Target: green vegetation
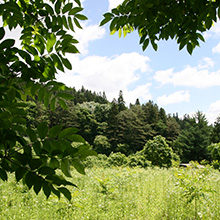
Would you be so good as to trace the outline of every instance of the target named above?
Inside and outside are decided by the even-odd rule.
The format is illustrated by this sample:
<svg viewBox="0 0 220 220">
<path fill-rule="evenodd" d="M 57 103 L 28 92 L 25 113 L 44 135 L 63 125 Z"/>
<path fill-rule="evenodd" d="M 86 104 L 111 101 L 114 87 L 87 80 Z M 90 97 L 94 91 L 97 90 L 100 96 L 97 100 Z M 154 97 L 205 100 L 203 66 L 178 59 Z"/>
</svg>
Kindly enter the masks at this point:
<svg viewBox="0 0 220 220">
<path fill-rule="evenodd" d="M 52 195 L 47 201 L 41 191 L 38 196 L 35 196 L 32 190 L 28 191 L 27 187 L 17 183 L 11 175 L 8 183 L 0 181 L 0 191 L 1 195 L 0 206 L 0 219 L 30 219 L 34 220 L 41 219 L 88 219 L 131 220 L 135 219 L 140 220 L 149 219 L 153 220 L 170 219 L 220 219 L 220 197 L 219 172 L 210 168 L 200 169 L 182 169 L 172 168 L 168 170 L 164 169 L 151 168 L 147 169 L 136 168 L 134 169 L 117 167 L 104 169 L 99 167 L 87 170 L 87 175 L 80 175 L 74 172 L 74 181 L 78 186 L 78 188 L 71 188 L 72 200 L 68 204 L 64 197 L 59 200 Z"/>
<path fill-rule="evenodd" d="M 213 23 L 217 21 L 220 17 L 219 2 L 214 0 L 203 1 L 199 0 L 189 1 L 177 1 L 149 0 L 145 1 L 137 0 L 124 0 L 124 2 L 116 8 L 112 9 L 112 11 L 104 14 L 104 18 L 100 24 L 103 25 L 110 21 L 110 30 L 112 34 L 118 31 L 120 37 L 122 34 L 125 36 L 132 31 L 137 30 L 139 34 L 143 50 L 147 48 L 150 42 L 155 51 L 158 47 L 156 41 L 172 39 L 175 39 L 179 45 L 179 49 L 186 47 L 188 51 L 191 55 L 195 47 L 200 45 L 198 41 L 206 41 L 203 37 L 202 33 L 210 29 Z"/>
</svg>

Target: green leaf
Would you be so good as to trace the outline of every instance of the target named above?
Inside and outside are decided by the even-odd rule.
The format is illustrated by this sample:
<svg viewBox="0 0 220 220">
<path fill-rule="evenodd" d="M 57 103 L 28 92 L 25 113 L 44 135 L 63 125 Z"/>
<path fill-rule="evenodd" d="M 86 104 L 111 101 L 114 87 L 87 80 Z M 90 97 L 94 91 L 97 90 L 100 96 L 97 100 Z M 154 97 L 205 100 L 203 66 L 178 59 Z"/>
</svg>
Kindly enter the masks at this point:
<svg viewBox="0 0 220 220">
<path fill-rule="evenodd" d="M 15 44 L 15 40 L 13 39 L 8 39 L 4 40 L 0 45 L 0 48 L 1 50 L 6 48 L 10 48 Z"/>
<path fill-rule="evenodd" d="M 54 157 L 52 157 L 49 163 L 49 166 L 54 169 L 56 169 L 60 167 L 60 164 L 58 159 Z"/>
<path fill-rule="evenodd" d="M 38 171 L 39 174 L 46 175 L 54 175 L 55 173 L 54 169 L 50 167 L 46 166 L 42 166 L 44 167 L 41 167 Z"/>
<path fill-rule="evenodd" d="M 34 96 L 36 95 L 36 93 L 41 86 L 39 83 L 36 83 L 32 85 L 31 88 L 31 95 Z"/>
<path fill-rule="evenodd" d="M 68 93 L 62 92 L 59 93 L 55 96 L 61 98 L 68 100 L 70 100 L 74 99 L 74 96 Z"/>
<path fill-rule="evenodd" d="M 59 190 L 70 202 L 71 198 L 71 194 L 70 192 L 67 188 L 63 187 L 60 187 Z"/>
<path fill-rule="evenodd" d="M 67 69 L 72 70 L 72 66 L 70 62 L 67 58 L 63 58 L 61 55 L 60 57 L 64 65 Z"/>
<path fill-rule="evenodd" d="M 87 20 L 88 19 L 85 15 L 79 14 L 77 14 L 74 16 L 80 20 Z"/>
<path fill-rule="evenodd" d="M 67 138 L 67 137 L 72 135 L 76 133 L 77 131 L 78 133 L 78 129 L 77 128 L 69 127 L 70 128 L 65 128 L 65 129 L 61 131 L 58 137 L 59 139 L 63 138 Z"/>
<path fill-rule="evenodd" d="M 59 99 L 59 103 L 62 108 L 64 109 L 68 109 L 68 106 L 67 106 L 65 101 L 63 99 Z"/>
<path fill-rule="evenodd" d="M 62 22 L 65 28 L 68 29 L 69 29 L 67 21 L 66 16 L 63 15 L 62 18 Z"/>
<path fill-rule="evenodd" d="M 74 27 L 73 26 L 72 19 L 69 15 L 68 20 L 69 27 L 74 33 Z"/>
<path fill-rule="evenodd" d="M 29 166 L 30 164 L 30 168 L 33 170 L 37 169 L 42 165 L 42 161 L 39 159 L 35 158 L 31 160 Z"/>
<path fill-rule="evenodd" d="M 75 7 L 69 11 L 69 15 L 75 15 L 77 13 L 82 11 L 84 9 L 80 7 Z"/>
<path fill-rule="evenodd" d="M 80 0 L 74 0 L 78 5 L 79 6 L 81 7 L 81 3 Z"/>
<path fill-rule="evenodd" d="M 76 18 L 74 18 L 74 22 L 79 29 L 83 29 L 82 28 L 80 24 Z"/>
<path fill-rule="evenodd" d="M 143 43 L 142 50 L 143 48 L 143 51 L 148 47 L 149 43 L 149 39 L 145 39 Z"/>
<path fill-rule="evenodd" d="M 52 99 L 50 105 L 51 110 L 54 112 L 56 108 L 56 97 L 55 97 L 53 98 Z"/>
<path fill-rule="evenodd" d="M 48 92 L 46 94 L 45 92 L 44 99 L 44 104 L 46 108 L 47 108 L 49 104 L 51 99 L 52 93 Z"/>
<path fill-rule="evenodd" d="M 6 173 L 4 169 L 0 168 L 0 177 L 3 181 L 7 181 L 8 179 L 7 173 Z"/>
<path fill-rule="evenodd" d="M 0 30 L 0 40 L 2 40 L 5 35 L 5 31 L 3 27 L 1 27 Z"/>
<path fill-rule="evenodd" d="M 205 40 L 203 36 L 199 33 L 197 33 L 197 35 L 200 39 L 201 40 L 204 42 L 205 42 Z"/>
<path fill-rule="evenodd" d="M 44 181 L 43 184 L 43 191 L 46 197 L 49 198 L 49 197 L 51 193 L 52 188 L 49 184 L 48 182 Z"/>
<path fill-rule="evenodd" d="M 62 63 L 59 57 L 55 54 L 51 54 L 51 56 L 53 60 L 55 67 L 56 67 L 63 72 L 64 72 L 63 64 Z"/>
<path fill-rule="evenodd" d="M 39 135 L 41 139 L 44 139 L 46 136 L 48 132 L 48 127 L 46 122 L 43 122 L 37 125 L 37 130 Z"/>
<path fill-rule="evenodd" d="M 44 96 L 47 91 L 45 87 L 42 87 L 39 89 L 38 96 L 39 101 L 42 101 L 44 97 Z"/>
<path fill-rule="evenodd" d="M 85 170 L 84 166 L 81 161 L 77 158 L 75 158 L 72 160 L 72 164 L 77 171 L 82 174 L 85 174 Z"/>
<path fill-rule="evenodd" d="M 67 3 L 64 7 L 62 11 L 63 15 L 64 14 L 67 12 L 72 8 L 73 4 L 71 3 Z"/>
<path fill-rule="evenodd" d="M 41 177 L 37 176 L 36 176 L 34 184 L 34 190 L 36 194 L 37 195 L 40 191 L 42 187 L 42 181 Z"/>
<path fill-rule="evenodd" d="M 31 172 L 28 172 L 25 177 L 25 182 L 29 189 L 32 189 L 30 188 L 34 185 L 35 179 L 35 174 Z"/>
<path fill-rule="evenodd" d="M 43 141 L 43 149 L 47 151 L 48 153 L 52 153 L 51 152 L 53 148 L 52 144 L 51 146 L 51 141 L 50 141 L 47 139 Z"/>
<path fill-rule="evenodd" d="M 22 167 L 18 167 L 15 172 L 15 177 L 17 182 L 19 182 L 23 177 L 27 171 L 27 170 Z"/>
<path fill-rule="evenodd" d="M 55 4 L 55 10 L 57 14 L 60 14 L 61 6 L 61 0 L 57 0 Z"/>
<path fill-rule="evenodd" d="M 67 138 L 73 142 L 76 142 L 85 143 L 85 141 L 83 137 L 82 136 L 77 134 L 74 134 L 70 136 Z"/>
<path fill-rule="evenodd" d="M 53 33 L 49 35 L 47 39 L 47 43 L 46 46 L 48 53 L 52 52 L 54 44 L 56 43 L 56 37 Z"/>
<path fill-rule="evenodd" d="M 112 18 L 113 17 L 108 17 L 104 19 L 103 19 L 100 24 L 100 26 L 102 26 L 109 22 Z"/>
<path fill-rule="evenodd" d="M 47 136 L 51 139 L 52 138 L 56 138 L 57 136 L 60 132 L 62 128 L 62 125 L 56 125 L 52 127 L 49 129 L 49 136 Z"/>
<path fill-rule="evenodd" d="M 75 157 L 79 150 L 77 148 L 71 147 L 69 148 L 67 148 L 63 153 L 63 158 L 67 156 Z"/>
<path fill-rule="evenodd" d="M 34 152 L 35 150 L 36 155 L 40 156 L 41 154 L 41 148 L 42 150 L 41 142 L 38 142 L 38 141 L 34 143 L 33 146 Z"/>
<path fill-rule="evenodd" d="M 79 53 L 78 49 L 73 45 L 68 45 L 68 46 L 64 48 L 66 49 L 63 49 L 63 53 Z"/>
<path fill-rule="evenodd" d="M 62 159 L 61 164 L 61 170 L 65 176 L 69 177 L 73 177 L 71 176 L 70 167 L 70 162 L 67 158 L 63 158 L 65 159 Z"/>
<path fill-rule="evenodd" d="M 187 46 L 187 50 L 190 55 L 192 55 L 193 49 L 193 47 L 191 43 L 188 43 Z"/>
<path fill-rule="evenodd" d="M 51 189 L 54 194 L 60 199 L 60 191 L 54 188 L 53 185 L 51 185 Z"/>
<path fill-rule="evenodd" d="M 35 131 L 30 127 L 29 126 L 26 130 L 27 134 L 32 142 L 34 142 L 38 139 L 37 138 Z"/>
</svg>

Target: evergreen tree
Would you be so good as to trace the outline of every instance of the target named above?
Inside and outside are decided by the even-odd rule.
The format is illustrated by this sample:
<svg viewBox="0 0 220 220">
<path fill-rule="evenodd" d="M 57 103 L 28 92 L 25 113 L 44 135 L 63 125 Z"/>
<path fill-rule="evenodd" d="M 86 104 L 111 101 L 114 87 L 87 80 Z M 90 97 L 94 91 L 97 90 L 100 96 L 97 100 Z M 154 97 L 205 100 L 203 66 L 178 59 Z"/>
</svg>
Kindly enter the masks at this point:
<svg viewBox="0 0 220 220">
<path fill-rule="evenodd" d="M 220 141 L 220 117 L 219 115 L 214 123 L 214 125 L 212 129 L 211 136 L 211 142 L 214 143 L 219 143 Z"/>
<path fill-rule="evenodd" d="M 125 110 L 126 110 L 125 103 L 123 96 L 123 93 L 121 89 L 119 92 L 118 102 L 118 106 L 119 112 Z"/>
<path fill-rule="evenodd" d="M 188 162 L 192 160 L 199 161 L 203 160 L 204 159 L 209 159 L 209 156 L 207 150 L 208 145 L 209 147 L 210 141 L 210 128 L 204 114 L 202 112 L 198 111 L 192 118 L 188 116 L 184 118 L 184 122 L 183 126 L 184 128 L 179 136 L 175 142 L 174 147 L 175 151 L 179 152 L 182 160 L 184 162 Z"/>
</svg>

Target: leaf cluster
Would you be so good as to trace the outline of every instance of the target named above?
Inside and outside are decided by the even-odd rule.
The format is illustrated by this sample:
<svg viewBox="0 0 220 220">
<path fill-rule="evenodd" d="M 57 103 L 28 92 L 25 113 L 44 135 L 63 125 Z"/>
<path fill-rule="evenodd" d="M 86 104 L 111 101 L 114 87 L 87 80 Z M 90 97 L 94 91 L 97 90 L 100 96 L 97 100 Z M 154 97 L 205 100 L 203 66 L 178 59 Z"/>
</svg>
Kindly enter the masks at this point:
<svg viewBox="0 0 220 220">
<path fill-rule="evenodd" d="M 58 197 L 62 194 L 70 201 L 72 195 L 66 186 L 76 186 L 64 177 L 71 177 L 71 171 L 70 167 L 72 166 L 80 173 L 85 174 L 84 167 L 81 162 L 89 155 L 94 155 L 95 153 L 80 135 L 75 133 L 79 130 L 71 127 L 65 128 L 61 125 L 56 125 L 50 128 L 46 121 L 37 124 L 36 128 L 31 127 L 27 122 L 27 99 L 31 98 L 44 103 L 45 108 L 49 107 L 54 112 L 58 104 L 64 109 L 68 108 L 66 101 L 75 98 L 70 94 L 65 92 L 68 88 L 63 84 L 55 81 L 55 74 L 59 71 L 64 71 L 65 68 L 72 69 L 72 65 L 69 60 L 64 56 L 68 53 L 77 53 L 79 52 L 75 45 L 78 41 L 73 36 L 69 34 L 75 27 L 82 28 L 79 21 L 88 19 L 80 13 L 83 9 L 79 0 L 75 0 L 71 2 L 64 0 L 36 1 L 11 0 L 0 2 L 0 13 L 3 23 L 3 27 L 0 27 L 0 178 L 6 182 L 8 178 L 8 173 L 14 173 L 17 181 L 23 180 L 30 190 L 32 187 L 37 195 L 41 189 L 48 198 L 52 192 Z M 6 38 L 6 32 L 7 28 L 11 31 L 16 28 L 21 29 L 20 37 L 20 47 L 15 47 L 15 40 Z M 72 146 L 73 141 L 81 143 L 76 146 Z"/>
<path fill-rule="evenodd" d="M 119 36 L 132 32 L 134 30 L 138 31 L 143 50 L 147 48 L 150 42 L 154 50 L 158 49 L 157 41 L 162 40 L 175 39 L 179 45 L 180 50 L 186 47 L 189 54 L 192 54 L 195 47 L 200 45 L 199 41 L 205 41 L 202 33 L 210 29 L 213 24 L 220 16 L 219 1 L 193 0 L 195 1 L 187 0 L 174 1 L 172 0 L 165 1 L 161 0 L 148 0 L 144 1 L 138 0 L 125 0 L 123 3 L 109 12 L 104 14 L 104 18 L 99 25 L 103 25 L 110 22 L 110 30 L 112 34 L 118 31 Z"/>
</svg>

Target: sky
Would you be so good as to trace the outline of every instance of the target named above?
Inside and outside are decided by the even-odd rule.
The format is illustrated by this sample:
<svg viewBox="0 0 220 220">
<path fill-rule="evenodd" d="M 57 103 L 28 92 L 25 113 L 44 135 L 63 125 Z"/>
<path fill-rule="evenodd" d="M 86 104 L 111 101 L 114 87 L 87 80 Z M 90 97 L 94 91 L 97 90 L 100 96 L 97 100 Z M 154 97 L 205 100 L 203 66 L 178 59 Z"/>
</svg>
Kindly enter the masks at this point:
<svg viewBox="0 0 220 220">
<path fill-rule="evenodd" d="M 180 52 L 177 44 L 175 40 L 162 41 L 158 43 L 158 51 L 156 52 L 152 49 L 151 44 L 143 53 L 139 40 L 138 34 L 134 32 L 128 35 L 124 38 L 119 38 L 118 34 L 110 35 L 109 26 L 108 24 L 103 27 L 99 27 L 100 22 L 103 18 L 103 14 L 119 4 L 121 0 L 82 0 L 84 9 L 82 13 L 88 17 L 88 20 L 82 23 L 83 30 L 78 30 L 72 35 L 80 42 L 77 46 L 81 54 L 76 55 L 67 55 L 72 64 L 73 68 L 57 75 L 57 80 L 63 82 L 68 86 L 79 89 L 83 86 L 87 89 L 98 92 L 105 92 L 109 102 L 118 97 L 119 91 L 123 90 L 123 97 L 128 107 L 131 102 L 133 105 L 138 97 L 143 104 L 151 100 L 160 107 L 164 108 L 167 114 L 177 113 L 180 117 L 186 114 L 193 114 L 197 111 L 202 111 L 210 123 L 213 123 L 220 114 L 220 22 L 215 24 L 209 31 L 204 34 L 205 43 L 201 42 L 201 46 L 194 50 L 193 55 L 189 55 L 185 48 Z"/>
</svg>

